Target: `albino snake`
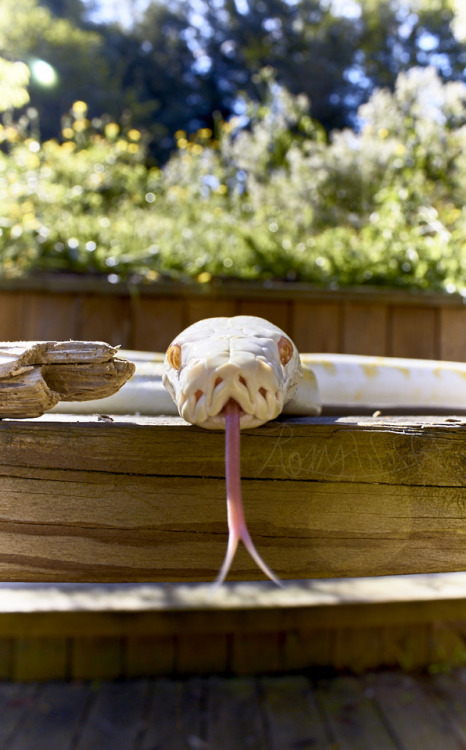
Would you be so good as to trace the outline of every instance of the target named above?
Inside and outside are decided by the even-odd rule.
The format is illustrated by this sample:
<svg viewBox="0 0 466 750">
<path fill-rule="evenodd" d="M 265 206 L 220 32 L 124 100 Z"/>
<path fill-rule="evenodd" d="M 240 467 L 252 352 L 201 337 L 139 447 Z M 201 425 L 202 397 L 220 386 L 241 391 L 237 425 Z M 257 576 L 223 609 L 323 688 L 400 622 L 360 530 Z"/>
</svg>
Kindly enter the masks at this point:
<svg viewBox="0 0 466 750">
<path fill-rule="evenodd" d="M 253 559 L 272 580 L 279 581 L 257 553 L 246 526 L 241 499 L 239 441 L 240 429 L 256 427 L 278 416 L 282 410 L 288 414 L 306 416 L 319 414 L 322 406 L 326 413 L 346 414 L 350 412 L 362 415 L 376 410 L 431 414 L 439 411 L 455 414 L 466 413 L 466 363 L 400 358 L 331 354 L 299 354 L 287 334 L 267 321 L 253 316 L 205 319 L 187 328 L 174 339 L 166 354 L 125 351 L 120 353 L 136 363 L 136 373 L 116 395 L 96 401 L 59 404 L 53 410 L 80 413 L 135 414 L 153 415 L 178 413 L 186 420 L 204 428 L 226 430 L 226 470 L 229 528 L 229 544 L 224 563 L 217 579 L 219 583 L 226 577 L 240 539 L 244 542 Z M 162 386 L 162 380 L 177 406 Z"/>
<path fill-rule="evenodd" d="M 306 377 L 302 379 L 303 369 L 298 352 L 294 344 L 281 329 L 263 319 L 249 316 L 240 316 L 231 318 L 211 318 L 195 323 L 177 336 L 165 354 L 163 383 L 176 403 L 180 415 L 187 421 L 205 428 L 225 430 L 225 458 L 229 538 L 226 556 L 216 582 L 220 584 L 227 575 L 240 540 L 244 543 L 251 557 L 267 576 L 280 585 L 279 581 L 257 552 L 246 525 L 241 496 L 240 461 L 240 430 L 259 426 L 278 416 L 288 401 L 291 413 L 318 415 L 320 410 L 314 372 L 305 366 Z M 445 387 L 458 393 L 462 385 L 462 407 L 466 402 L 465 383 L 465 365 L 417 360 L 393 360 L 361 357 L 356 368 L 353 361 L 347 362 L 353 402 L 358 403 L 358 393 L 353 383 L 362 380 L 359 397 L 367 406 L 375 399 L 375 406 L 384 404 L 384 396 L 394 400 L 388 381 L 408 394 L 408 403 L 415 407 L 446 405 Z M 345 368 L 345 356 L 340 358 L 340 370 Z M 340 387 L 344 392 L 345 386 L 340 376 Z M 303 355 L 305 363 L 313 358 Z"/>
</svg>

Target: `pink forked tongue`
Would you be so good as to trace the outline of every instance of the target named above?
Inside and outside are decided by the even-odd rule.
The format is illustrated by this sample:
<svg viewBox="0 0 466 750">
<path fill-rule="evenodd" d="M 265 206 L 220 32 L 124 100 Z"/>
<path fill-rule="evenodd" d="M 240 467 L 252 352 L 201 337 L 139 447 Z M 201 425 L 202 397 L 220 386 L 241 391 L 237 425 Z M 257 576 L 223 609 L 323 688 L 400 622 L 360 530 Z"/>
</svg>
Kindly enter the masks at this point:
<svg viewBox="0 0 466 750">
<path fill-rule="evenodd" d="M 225 462 L 226 472 L 227 506 L 229 535 L 227 551 L 221 570 L 214 584 L 219 585 L 225 580 L 235 555 L 239 541 L 242 540 L 251 557 L 262 571 L 273 581 L 278 585 L 282 586 L 280 581 L 262 559 L 257 551 L 247 528 L 243 508 L 241 490 L 240 457 L 240 408 L 235 400 L 230 399 L 225 408 Z"/>
</svg>

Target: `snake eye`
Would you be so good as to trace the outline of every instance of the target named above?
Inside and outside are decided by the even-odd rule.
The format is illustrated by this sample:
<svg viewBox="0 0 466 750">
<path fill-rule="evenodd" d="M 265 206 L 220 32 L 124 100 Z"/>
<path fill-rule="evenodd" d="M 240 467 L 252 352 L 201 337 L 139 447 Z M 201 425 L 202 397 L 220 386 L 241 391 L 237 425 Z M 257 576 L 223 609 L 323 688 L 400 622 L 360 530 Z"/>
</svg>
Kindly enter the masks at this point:
<svg viewBox="0 0 466 750">
<path fill-rule="evenodd" d="M 173 369 L 179 370 L 181 366 L 181 347 L 176 344 L 172 344 L 168 349 L 166 354 L 168 362 Z"/>
<path fill-rule="evenodd" d="M 278 343 L 278 349 L 279 353 L 280 361 L 282 365 L 286 365 L 291 359 L 293 355 L 293 346 L 290 340 L 282 336 Z"/>
</svg>

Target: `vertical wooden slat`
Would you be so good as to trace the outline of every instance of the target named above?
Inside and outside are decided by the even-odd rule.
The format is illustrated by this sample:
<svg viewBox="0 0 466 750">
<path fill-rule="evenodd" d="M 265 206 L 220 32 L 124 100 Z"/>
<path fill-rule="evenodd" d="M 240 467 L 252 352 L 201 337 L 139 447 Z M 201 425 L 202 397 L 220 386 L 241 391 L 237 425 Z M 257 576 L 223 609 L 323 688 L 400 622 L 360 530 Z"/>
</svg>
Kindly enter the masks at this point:
<svg viewBox="0 0 466 750">
<path fill-rule="evenodd" d="M 12 679 L 13 675 L 14 647 L 14 640 L 10 638 L 0 638 L 0 680 L 8 680 Z"/>
<path fill-rule="evenodd" d="M 441 359 L 453 361 L 466 361 L 466 306 L 462 308 L 446 308 L 440 309 L 440 349 L 439 356 Z"/>
<path fill-rule="evenodd" d="M 26 334 L 23 321 L 24 312 L 28 295 L 25 293 L 11 292 L 0 291 L 0 340 L 7 341 L 23 340 Z"/>
<path fill-rule="evenodd" d="M 377 668 L 380 664 L 381 639 L 382 635 L 380 628 L 365 628 L 361 629 L 353 628 L 343 628 L 335 631 L 333 643 L 333 654 L 330 666 L 339 670 L 346 669 L 358 674 Z"/>
<path fill-rule="evenodd" d="M 290 335 L 301 352 L 327 353 L 341 353 L 342 349 L 341 340 L 341 305 L 337 303 L 319 303 L 297 302 L 293 305 Z"/>
<path fill-rule="evenodd" d="M 123 675 L 123 651 L 121 639 L 114 637 L 77 637 L 72 640 L 70 670 L 72 679 L 117 679 Z"/>
<path fill-rule="evenodd" d="M 438 321 L 438 310 L 434 308 L 421 307 L 417 308 L 407 306 L 393 307 L 391 319 L 391 339 L 388 355 L 399 357 L 434 359 L 438 357 L 438 337 L 437 333 Z"/>
<path fill-rule="evenodd" d="M 186 300 L 186 309 L 185 313 L 186 317 L 185 324 L 189 325 L 205 318 L 214 317 L 231 317 L 237 314 L 237 301 L 233 298 L 220 298 L 188 297 Z"/>
<path fill-rule="evenodd" d="M 333 643 L 334 635 L 333 631 L 327 628 L 323 628 L 310 631 L 289 631 L 284 634 L 281 650 L 282 650 L 282 662 L 285 669 L 292 670 L 302 669 L 312 667 L 327 667 L 332 664 Z"/>
<path fill-rule="evenodd" d="M 77 296 L 71 294 L 31 293 L 24 298 L 24 308 L 22 317 L 23 335 L 26 340 L 65 340 L 78 338 L 78 322 L 79 300 Z"/>
<path fill-rule="evenodd" d="M 258 300 L 250 299 L 239 300 L 239 305 L 238 314 L 243 315 L 249 315 L 262 317 L 281 328 L 291 336 L 290 327 L 290 306 L 287 302 L 281 301 Z"/>
<path fill-rule="evenodd" d="M 350 302 L 344 305 L 342 325 L 343 331 L 343 353 L 352 354 L 383 356 L 387 354 L 387 305 L 367 304 Z"/>
<path fill-rule="evenodd" d="M 257 633 L 247 634 L 233 634 L 232 640 L 231 659 L 231 670 L 234 674 L 243 675 L 250 674 L 254 672 L 261 673 L 277 671 L 280 667 L 280 635 L 277 633 Z"/>
<path fill-rule="evenodd" d="M 20 681 L 32 681 L 62 679 L 67 678 L 68 654 L 68 646 L 66 638 L 52 637 L 42 638 L 20 638 L 15 641 L 13 672 L 13 679 Z"/>
<path fill-rule="evenodd" d="M 183 300 L 179 298 L 157 298 L 141 297 L 133 300 L 132 307 L 132 330 L 130 347 L 137 350 L 150 351 L 164 351 L 169 345 L 175 336 L 183 329 L 185 321 Z"/>
<path fill-rule="evenodd" d="M 204 635 L 182 635 L 177 639 L 176 658 L 176 671 L 180 674 L 206 674 L 227 671 L 228 648 L 227 635 L 207 633 Z"/>
<path fill-rule="evenodd" d="M 388 666 L 396 666 L 408 671 L 425 666 L 428 662 L 429 650 L 429 626 L 421 623 L 413 627 L 409 625 L 403 626 L 394 626 L 384 629 L 382 634 L 381 653 L 381 664 Z"/>
<path fill-rule="evenodd" d="M 80 315 L 77 334 L 79 339 L 86 340 L 102 340 L 114 346 L 118 345 L 129 347 L 129 328 L 130 324 L 129 309 L 129 298 L 119 297 L 90 295 L 83 296 L 80 302 Z"/>
<path fill-rule="evenodd" d="M 138 636 L 136 637 L 128 637 L 124 643 L 124 672 L 126 677 L 130 678 L 145 677 L 172 674 L 174 673 L 175 655 L 175 649 L 174 638 L 161 636 L 156 637 L 148 636 Z"/>
</svg>

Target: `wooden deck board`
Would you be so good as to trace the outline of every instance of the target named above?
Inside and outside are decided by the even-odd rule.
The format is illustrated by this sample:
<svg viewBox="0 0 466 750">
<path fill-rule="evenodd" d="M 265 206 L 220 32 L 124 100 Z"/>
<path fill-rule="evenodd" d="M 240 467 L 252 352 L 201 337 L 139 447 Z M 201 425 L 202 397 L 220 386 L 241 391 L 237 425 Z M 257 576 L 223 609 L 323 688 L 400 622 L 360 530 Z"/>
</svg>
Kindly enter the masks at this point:
<svg viewBox="0 0 466 750">
<path fill-rule="evenodd" d="M 0 738 L 2 750 L 40 750 L 51 747 L 68 750 L 101 750 L 108 747 L 117 750 L 183 750 L 292 750 L 296 749 L 329 750 L 459 750 L 465 743 L 464 700 L 466 672 L 461 670 L 442 676 L 409 676 L 396 672 L 373 673 L 361 678 L 343 676 L 325 677 L 298 675 L 255 678 L 231 678 L 209 677 L 186 680 L 147 680 L 93 683 L 48 683 L 40 686 L 34 685 L 0 683 Z"/>
<path fill-rule="evenodd" d="M 7 581 L 213 581 L 223 560 L 227 539 L 224 477 L 223 434 L 186 425 L 181 419 L 138 418 L 99 422 L 96 417 L 48 417 L 38 420 L 0 422 L 0 579 Z M 466 570 L 465 419 L 427 417 L 345 418 L 285 418 L 242 434 L 242 469 L 245 509 L 252 536 L 268 564 L 284 579 L 401 574 Z M 263 577 L 241 546 L 232 568 L 231 579 L 252 580 Z"/>
</svg>

